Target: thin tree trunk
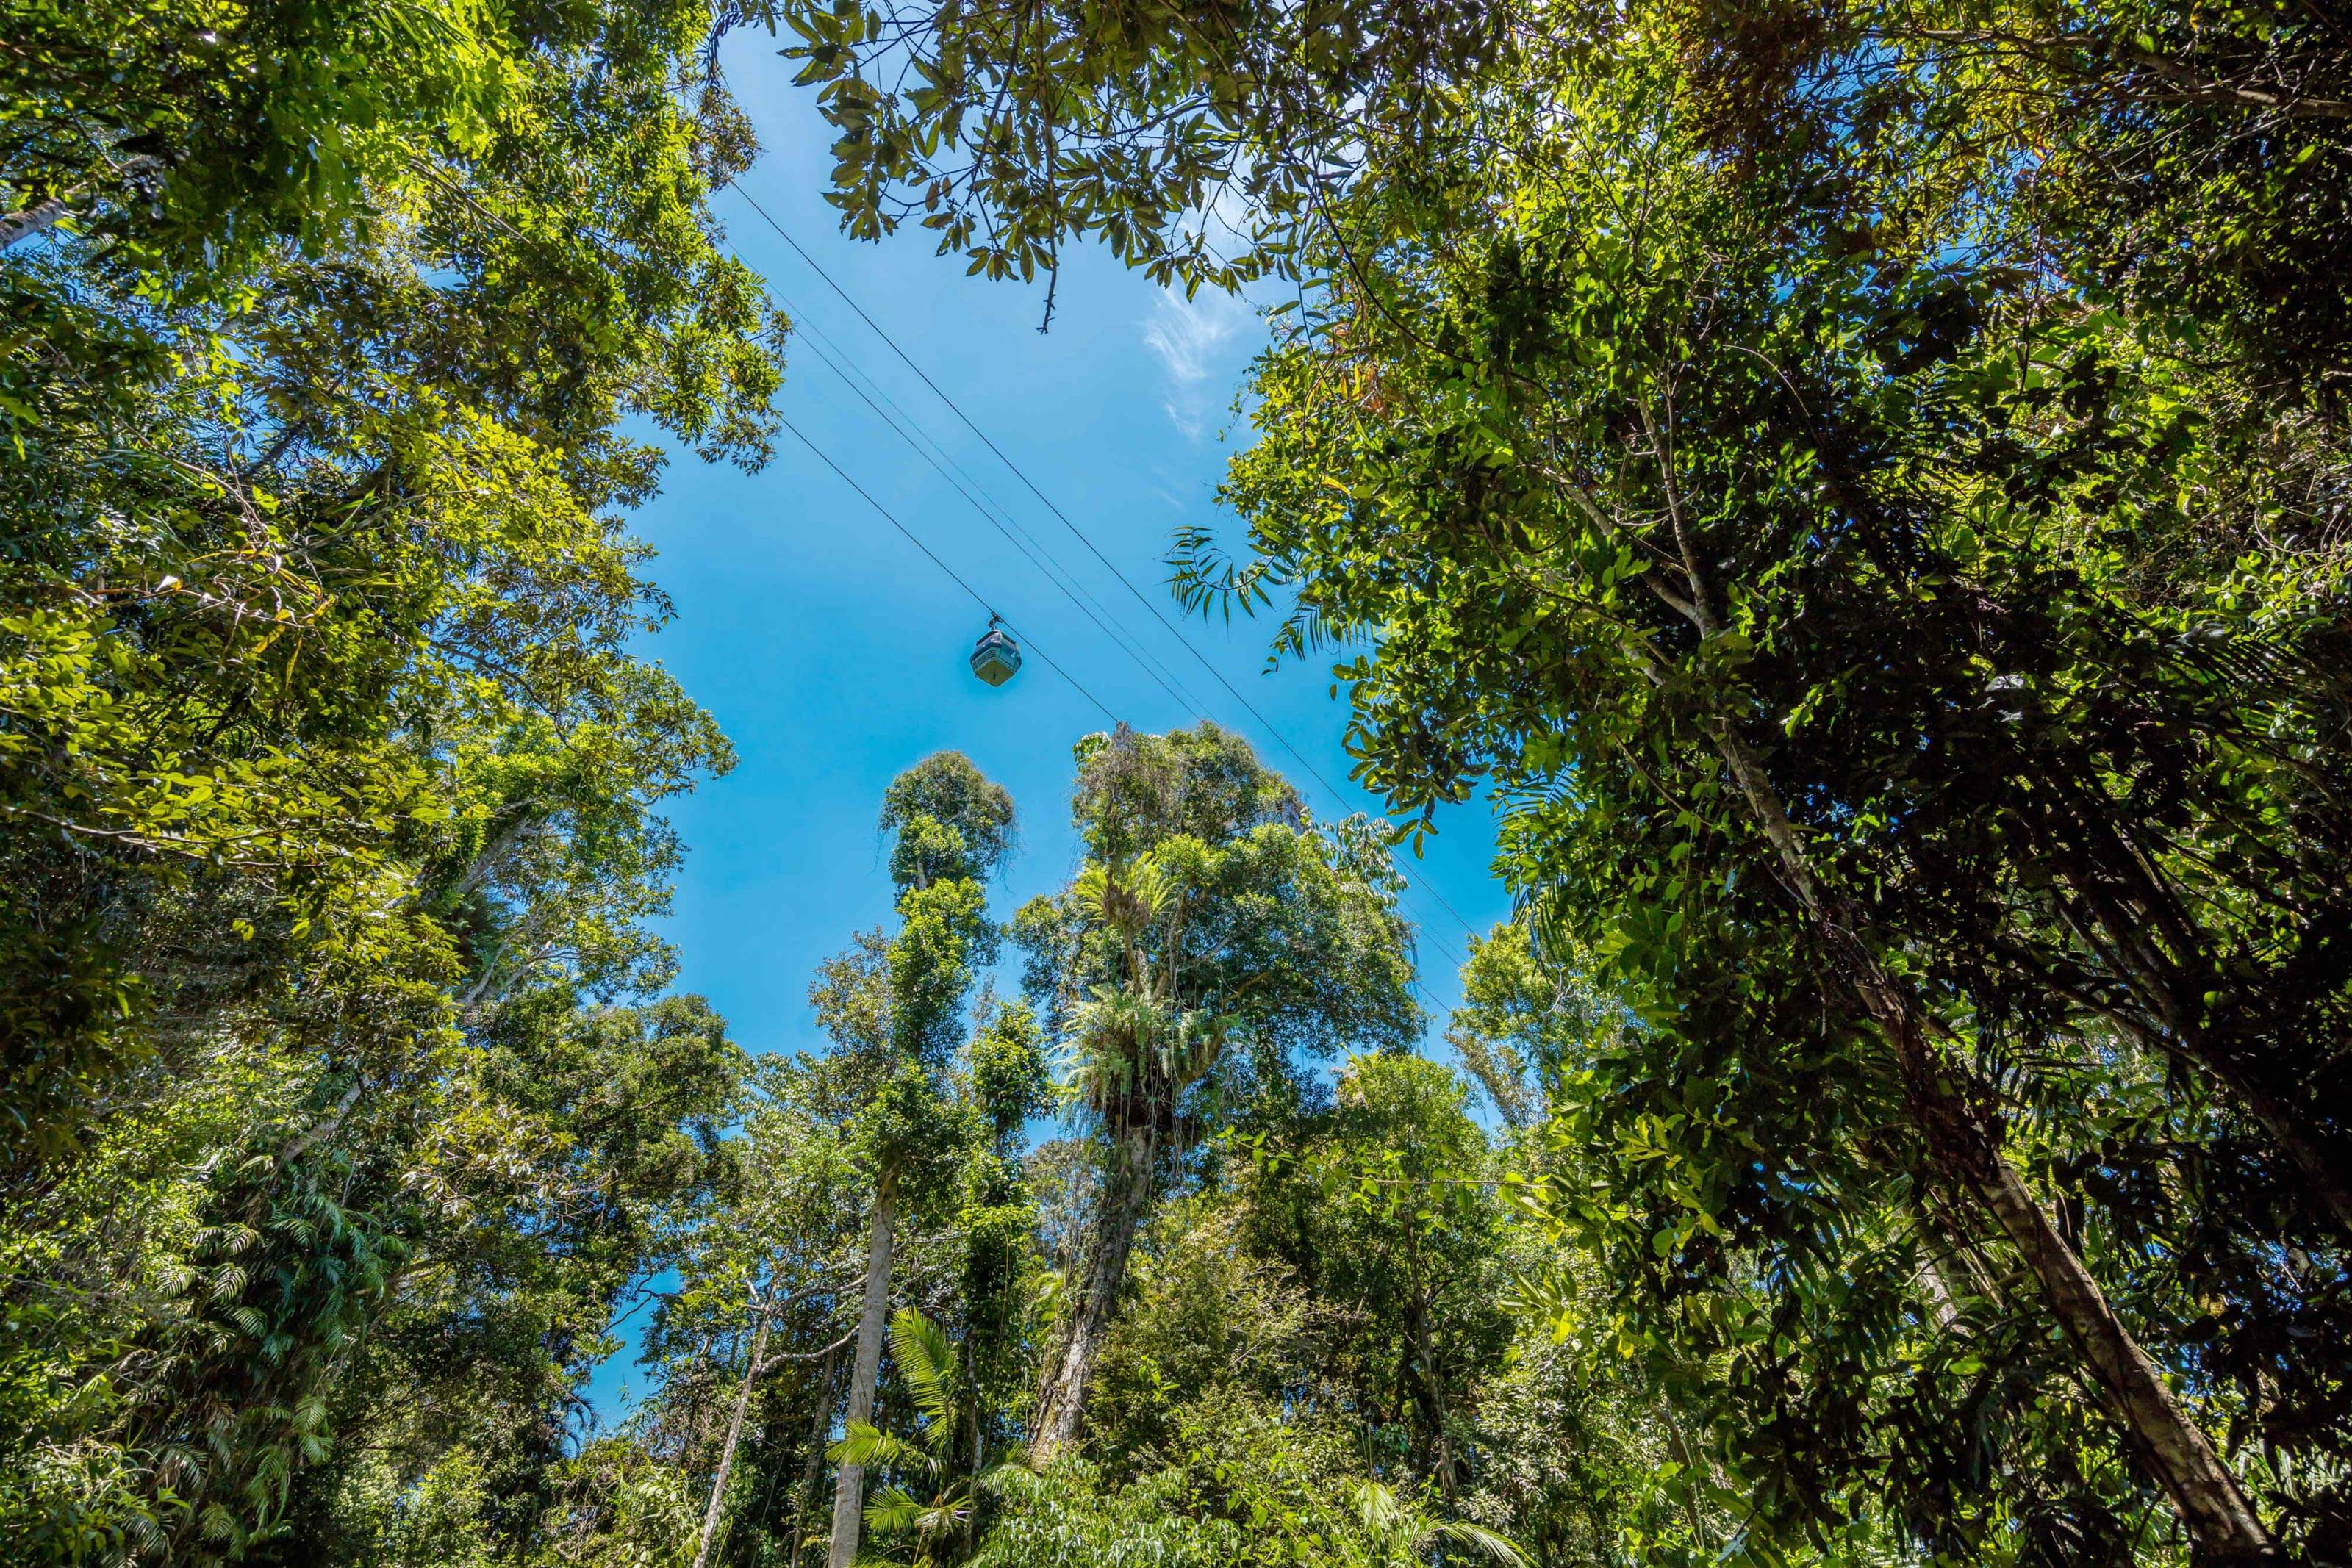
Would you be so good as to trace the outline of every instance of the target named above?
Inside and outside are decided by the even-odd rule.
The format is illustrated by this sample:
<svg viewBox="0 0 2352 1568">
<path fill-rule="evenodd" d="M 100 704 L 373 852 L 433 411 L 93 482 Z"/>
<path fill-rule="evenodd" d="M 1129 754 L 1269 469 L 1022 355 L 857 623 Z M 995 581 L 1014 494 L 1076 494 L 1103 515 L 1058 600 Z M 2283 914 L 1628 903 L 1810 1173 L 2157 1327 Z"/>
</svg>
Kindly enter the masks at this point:
<svg viewBox="0 0 2352 1568">
<path fill-rule="evenodd" d="M 1728 727 L 1718 722 L 1717 748 L 1781 863 L 1783 877 L 1866 1009 L 1894 1048 L 1911 1118 L 1924 1136 L 1937 1176 L 1974 1201 L 2003 1232 L 2038 1283 L 2060 1327 L 2122 1425 L 2126 1444 L 2176 1507 L 2201 1564 L 2274 1561 L 2275 1547 L 2242 1490 L 2203 1432 L 2191 1422 L 2088 1270 L 2001 1151 L 2000 1129 L 1967 1092 L 1941 1048 L 1928 1038 L 1930 1020 L 1909 987 L 1889 973 L 1859 938 L 1856 913 L 1822 889 L 1757 756 Z"/>
<path fill-rule="evenodd" d="M 877 1182 L 856 1352 L 845 1419 L 851 1424 L 870 1423 L 887 1313 L 893 1240 L 895 1172 L 885 1171 Z M 845 1457 L 838 1468 L 827 1568 L 848 1568 L 857 1552 L 862 1522 L 864 1466 Z"/>
<path fill-rule="evenodd" d="M 1128 1260 L 1148 1202 L 1156 1152 L 1150 1130 L 1149 1125 L 1131 1127 L 1120 1136 L 1087 1254 L 1086 1276 L 1058 1360 L 1045 1380 L 1031 1446 L 1030 1463 L 1042 1469 L 1075 1441 L 1080 1427 L 1091 1373 L 1124 1280 Z"/>
<path fill-rule="evenodd" d="M 309 1128 L 281 1147 L 277 1157 L 280 1167 L 289 1166 L 316 1144 L 339 1131 L 343 1122 L 361 1096 L 362 1085 L 359 1076 L 355 1076 L 331 1112 Z"/>
<path fill-rule="evenodd" d="M 1456 1500 L 1456 1476 L 1449 1438 L 1446 1432 L 1444 1393 L 1428 1319 L 1428 1301 L 1416 1299 L 1410 1314 L 1414 1359 L 1419 1373 L 1417 1400 L 1431 1428 L 1433 1472 L 1449 1509 Z"/>
<path fill-rule="evenodd" d="M 816 1496 L 823 1479 L 824 1450 L 838 1397 L 838 1348 L 826 1352 L 817 1378 L 817 1394 L 812 1416 L 807 1453 L 793 1527 L 793 1535 L 788 1560 L 793 1568 L 798 1568 L 806 1542 L 809 1520 L 814 1511 Z"/>
<path fill-rule="evenodd" d="M 970 1455 L 966 1494 L 967 1504 L 961 1534 L 963 1552 L 968 1557 L 974 1549 L 981 1513 L 981 1479 L 983 1469 L 984 1446 L 981 1417 L 982 1391 L 981 1337 L 975 1333 L 968 1342 L 966 1364 L 969 1391 L 964 1401 L 965 1438 Z"/>
<path fill-rule="evenodd" d="M 2108 1014 L 2139 1042 L 2201 1071 L 2271 1137 L 2304 1177 L 2311 1196 L 2347 1237 L 2352 1237 L 2352 1168 L 2339 1145 L 2325 1145 L 2308 1133 L 2305 1116 L 2263 1083 L 2242 1052 L 2215 1041 L 2184 1001 L 2180 966 L 2153 952 L 2133 933 L 2131 916 L 2080 876 L 2071 878 L 2087 909 L 2087 918 L 2062 906 L 2061 915 L 2090 948 L 2158 1016 L 2156 1028 L 2121 1012 Z M 2161 893 L 2151 886 L 2146 895 L 2152 904 Z"/>
<path fill-rule="evenodd" d="M 702 1526 L 692 1568 L 708 1568 L 719 1531 L 726 1487 L 730 1477 L 753 1386 L 761 1372 L 764 1348 L 770 1331 L 772 1316 L 761 1302 L 759 1311 L 759 1322 L 739 1391 Z"/>
<path fill-rule="evenodd" d="M 1663 1424 L 1675 1461 L 1681 1467 L 1678 1491 L 1696 1544 L 1711 1555 L 1716 1548 L 1701 1509 L 1698 1489 L 1702 1478 L 1700 1459 L 1688 1440 L 1671 1404 L 1662 1406 Z"/>
<path fill-rule="evenodd" d="M 1942 1177 L 1964 1185 L 1998 1225 L 2040 1284 L 2059 1325 L 2124 1426 L 2126 1440 L 2179 1511 L 2202 1563 L 2231 1563 L 2265 1561 L 2274 1554 L 2273 1543 L 2229 1468 L 2173 1396 L 2154 1364 L 2115 1312 L 2100 1287 L 1999 1147 L 1999 1134 L 1951 1082 L 1948 1071 L 1921 1034 L 1916 1014 L 1902 1023 L 1890 1011 L 1880 1019 L 1892 1034 L 1907 1029 L 1911 1040 L 1896 1041 L 1907 1093 Z"/>
</svg>

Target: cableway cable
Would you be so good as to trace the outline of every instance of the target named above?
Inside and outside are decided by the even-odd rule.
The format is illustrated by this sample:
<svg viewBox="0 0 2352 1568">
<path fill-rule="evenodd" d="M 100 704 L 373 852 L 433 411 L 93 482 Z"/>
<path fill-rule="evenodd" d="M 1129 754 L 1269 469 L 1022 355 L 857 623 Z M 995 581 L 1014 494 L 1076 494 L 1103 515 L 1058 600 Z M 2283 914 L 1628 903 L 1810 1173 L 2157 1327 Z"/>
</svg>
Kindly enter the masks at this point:
<svg viewBox="0 0 2352 1568">
<path fill-rule="evenodd" d="M 897 341 L 740 183 L 732 187 L 741 198 L 925 385 L 1151 615 L 1283 748 L 1333 799 L 1344 807 L 1348 798 L 1200 651 L 1028 475 Z M 1400 863 L 1400 870 L 1426 894 L 1475 941 L 1475 934 L 1469 922 L 1433 886 Z M 1458 958 L 1440 944 L 1449 958 Z"/>
<path fill-rule="evenodd" d="M 1082 598 L 1083 584 L 1072 589 L 1076 580 L 1024 530 L 1015 522 L 1011 528 L 991 510 L 991 505 L 957 478 L 860 385 L 857 380 L 818 342 L 809 343 L 820 361 L 887 426 L 1030 562 L 1100 631 L 1181 706 L 1197 713 L 1206 711 L 1197 699 L 1172 684 L 1172 678 L 1102 617 L 1109 612 L 1089 606 L 1090 594 Z"/>
<path fill-rule="evenodd" d="M 1011 626 L 1011 622 L 1000 614 L 984 596 L 918 537 L 835 460 L 790 420 L 779 414 L 779 423 L 799 440 L 876 511 L 991 615 Z M 1047 654 L 1029 635 L 1014 629 L 1024 646 L 1116 725 L 1122 723 L 1118 715 Z"/>
<path fill-rule="evenodd" d="M 799 245 L 788 232 L 761 207 L 755 199 L 739 186 L 735 187 L 755 212 L 774 229 L 814 271 L 892 349 L 893 352 L 915 372 L 957 415 L 1234 696 L 1258 719 L 1258 722 L 1343 806 L 1346 800 L 1290 742 L 1209 664 L 1181 633 L 1177 632 L 1167 622 L 1164 617 L 1036 486 L 901 349 L 891 337 Z M 865 500 L 911 544 L 980 605 L 993 620 L 1012 625 L 998 612 L 984 596 L 909 529 L 861 485 L 838 463 L 794 423 L 782 414 L 777 415 L 779 424 L 809 448 L 811 452 Z M 1206 710 L 1190 693 L 1180 695 L 1177 687 L 1171 685 L 1173 678 L 1148 651 L 1139 653 L 1136 647 L 1132 649 L 1091 612 L 1087 616 L 1173 696 L 1176 696 L 1180 704 L 1196 713 L 1202 713 Z M 821 350 L 818 356 L 911 446 L 940 472 L 944 479 L 948 475 L 920 444 L 906 430 L 880 412 L 861 390 L 845 369 Z M 1024 634 L 1024 641 L 1055 674 L 1081 695 L 1118 727 L 1125 721 L 1029 639 Z M 1047 559 L 1052 559 L 1050 553 L 1000 503 L 995 502 L 992 497 L 987 497 L 987 507 L 960 486 L 956 486 L 967 500 L 982 510 L 983 517 L 989 517 L 991 506 L 1003 517 L 1005 523 L 1019 533 L 1022 538 L 1031 541 Z M 1110 613 L 1074 574 L 1061 567 L 1062 575 L 1068 577 L 1077 591 L 1074 594 L 1032 557 L 1033 564 L 1039 564 L 1041 572 L 1077 603 L 1079 595 L 1107 615 Z M 632 265 L 611 241 L 593 229 L 582 229 L 581 232 L 616 266 Z M 858 371 L 858 379 L 866 382 L 881 400 L 906 420 L 907 424 L 919 431 L 922 429 L 911 414 L 909 414 L 889 396 L 887 392 L 863 372 Z M 936 449 L 948 464 L 971 484 L 973 489 L 984 497 L 986 492 L 951 455 L 926 432 L 922 432 L 923 439 L 931 448 Z M 1466 933 L 1470 927 L 1433 887 L 1400 867 L 1407 878 L 1426 892 L 1463 925 Z M 817 326 L 813 320 L 802 320 L 814 336 L 835 350 L 855 369 L 853 358 Z M 478 214 L 518 241 L 527 238 L 499 214 L 478 211 Z M 1433 1013 L 1440 1011 L 1436 1001 L 1416 971 L 1412 978 L 1412 987 L 1428 1004 Z M 1443 943 L 1435 943 L 1442 954 L 1460 967 L 1464 961 Z M 779 297 L 796 319 L 802 314 L 793 308 L 789 298 L 780 290 L 777 291 Z"/>
<path fill-rule="evenodd" d="M 935 566 L 992 617 L 1003 619 L 987 599 L 913 532 L 815 442 L 788 418 L 779 414 L 779 423 L 803 444 Z M 1021 633 L 1024 646 L 1095 706 L 1117 727 L 1126 721 L 1037 646 L 1026 633 Z M 1443 1010 L 1416 970 L 1410 982 L 1433 1015 Z"/>
<path fill-rule="evenodd" d="M 856 364 L 856 356 L 833 339 L 814 318 L 800 312 L 791 297 L 770 283 L 794 319 L 795 329 L 807 333 L 819 360 L 867 403 L 888 425 L 1002 532 L 1007 530 L 1025 556 L 1044 559 L 1039 570 L 1150 677 L 1171 694 L 1186 711 L 1203 715 L 1208 709 L 1139 638 L 1131 643 L 1105 621 L 1114 613 L 970 471 L 876 380 Z"/>
</svg>

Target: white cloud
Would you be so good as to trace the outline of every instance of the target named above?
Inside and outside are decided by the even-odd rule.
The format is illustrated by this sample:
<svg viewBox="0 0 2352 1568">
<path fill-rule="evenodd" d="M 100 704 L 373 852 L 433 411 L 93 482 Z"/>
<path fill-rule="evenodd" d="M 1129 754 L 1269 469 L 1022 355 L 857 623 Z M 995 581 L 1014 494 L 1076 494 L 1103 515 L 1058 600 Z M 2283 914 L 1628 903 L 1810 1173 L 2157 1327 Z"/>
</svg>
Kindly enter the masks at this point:
<svg viewBox="0 0 2352 1568">
<path fill-rule="evenodd" d="M 1213 412 L 1230 398 L 1232 379 L 1238 373 L 1240 355 L 1234 351 L 1256 316 L 1248 302 L 1218 290 L 1204 289 L 1189 302 L 1177 291 L 1161 292 L 1142 329 L 1143 340 L 1160 360 L 1169 382 L 1162 403 L 1172 422 L 1189 437 L 1197 438 L 1207 426 Z"/>
<path fill-rule="evenodd" d="M 1160 357 L 1172 380 L 1186 386 L 1207 379 L 1214 368 L 1213 361 L 1225 344 L 1236 337 L 1249 316 L 1245 304 L 1223 291 L 1206 290 L 1189 302 L 1175 291 L 1163 291 L 1157 298 L 1152 318 L 1143 327 L 1144 340 Z"/>
</svg>

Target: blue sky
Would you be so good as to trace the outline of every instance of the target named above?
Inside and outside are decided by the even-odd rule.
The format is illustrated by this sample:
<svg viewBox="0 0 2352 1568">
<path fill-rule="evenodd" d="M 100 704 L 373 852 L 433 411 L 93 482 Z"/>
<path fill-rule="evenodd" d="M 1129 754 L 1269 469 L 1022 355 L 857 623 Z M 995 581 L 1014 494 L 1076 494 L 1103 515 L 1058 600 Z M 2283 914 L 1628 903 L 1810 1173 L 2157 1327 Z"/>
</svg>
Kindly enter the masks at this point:
<svg viewBox="0 0 2352 1568">
<path fill-rule="evenodd" d="M 1350 783 L 1327 662 L 1265 671 L 1265 623 L 1185 621 L 1163 588 L 1171 529 L 1207 519 L 1239 538 L 1213 496 L 1228 455 L 1248 434 L 1232 404 L 1265 329 L 1250 303 L 1205 294 L 1189 305 L 1094 249 L 1074 253 L 1063 273 L 1051 332 L 1040 334 L 1044 287 L 973 279 L 917 231 L 873 246 L 844 239 L 821 193 L 831 162 L 826 129 L 763 33 L 730 40 L 730 78 L 760 130 L 766 152 L 741 183 L 1345 798 L 1326 791 L 732 191 L 715 198 L 733 250 L 765 276 L 797 321 L 780 410 L 1013 623 L 1031 656 L 1013 683 L 992 691 L 971 675 L 965 660 L 986 613 L 803 445 L 782 434 L 775 461 L 755 476 L 677 455 L 635 529 L 659 551 L 650 572 L 674 601 L 677 618 L 646 645 L 723 725 L 740 760 L 671 812 L 691 850 L 666 931 L 683 954 L 682 988 L 707 995 L 752 1051 L 818 1047 L 804 994 L 815 963 L 891 914 L 875 820 L 882 790 L 898 769 L 943 747 L 962 750 L 1016 797 L 1022 837 L 995 895 L 1000 915 L 1067 878 L 1076 862 L 1067 809 L 1071 744 L 1107 723 L 1100 709 L 1036 655 L 1046 654 L 1125 722 L 1155 731 L 1209 716 L 1241 732 L 1303 789 L 1318 816 L 1377 805 Z M 1129 656 L 853 393 L 819 350 L 867 376 L 1095 598 L 1097 616 L 1159 658 L 1184 701 Z M 1491 821 L 1479 804 L 1452 812 L 1414 872 L 1479 931 L 1507 912 L 1490 875 Z M 1419 886 L 1407 893 L 1407 911 L 1423 928 L 1423 983 L 1439 1007 L 1454 1001 L 1463 932 Z"/>
</svg>

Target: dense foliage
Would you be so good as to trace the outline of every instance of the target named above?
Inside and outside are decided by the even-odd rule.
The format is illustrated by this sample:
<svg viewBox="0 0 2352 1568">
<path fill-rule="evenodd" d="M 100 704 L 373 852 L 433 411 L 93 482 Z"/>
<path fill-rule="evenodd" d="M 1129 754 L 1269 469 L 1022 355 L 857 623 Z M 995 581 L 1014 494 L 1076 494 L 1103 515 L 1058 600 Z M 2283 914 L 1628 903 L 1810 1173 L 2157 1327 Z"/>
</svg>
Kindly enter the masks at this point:
<svg viewBox="0 0 2352 1568">
<path fill-rule="evenodd" d="M 2321 0 L 1678 0 L 1040 5 L 11 0 L 0 68 L 0 1554 L 26 1563 L 1193 1564 L 2326 1564 L 2352 1553 L 2352 643 L 2346 384 L 2352 334 L 2352 23 Z M 1452 1015 L 1427 1017 L 1384 824 L 1318 821 L 1238 737 L 1214 727 L 1081 739 L 1069 798 L 1079 863 L 1000 925 L 989 885 L 1016 849 L 1013 800 L 956 753 L 917 762 L 878 802 L 896 911 L 811 978 L 821 1054 L 741 1051 L 650 931 L 681 861 L 661 802 L 730 761 L 714 725 L 636 646 L 668 613 L 624 526 L 672 446 L 763 462 L 783 328 L 705 205 L 758 152 L 718 68 L 757 27 L 773 36 L 837 134 L 831 198 L 865 238 L 917 223 L 975 272 L 1031 278 L 1089 239 L 1171 286 L 1288 285 L 1224 493 L 1248 536 L 1181 535 L 1174 587 L 1196 609 L 1272 615 L 1276 654 L 1335 657 L 1359 772 L 1415 834 L 1485 796 L 1519 915 L 1473 946 Z M 587 1375 L 632 1339 L 646 1392 L 619 1423 L 586 1409 Z"/>
<path fill-rule="evenodd" d="M 1178 589 L 1205 607 L 1280 607 L 1279 651 L 1344 645 L 1361 776 L 1410 812 L 1492 790 L 1525 929 L 1482 952 L 1462 1054 L 1552 1163 L 1528 1199 L 1609 1291 L 1622 1354 L 1648 1360 L 1754 1510 L 1745 1546 L 1877 1535 L 1946 1556 L 2126 1561 L 2179 1548 L 2217 1562 L 2347 1551 L 2343 1344 L 2352 1140 L 2334 1104 L 2348 1008 L 2347 856 L 2343 193 L 2352 60 L 2331 7 L 2089 3 L 1723 5 L 1074 7 L 1054 26 L 915 8 L 833 30 L 799 16 L 807 75 L 827 82 L 851 223 L 882 230 L 916 209 L 980 267 L 1087 234 L 1169 277 L 1295 278 L 1297 315 L 1255 379 L 1256 441 L 1228 486 L 1254 548 L 1237 560 L 1203 528 L 1178 541 Z M 1563 1051 L 1528 1016 L 1607 1022 Z M 1218 267 L 1187 241 L 1238 208 Z"/>
<path fill-rule="evenodd" d="M 563 1448 L 568 1409 L 625 1295 L 659 1265 L 671 1208 L 722 1183 L 743 1059 L 698 1002 L 661 996 L 671 958 L 648 931 L 679 858 L 659 802 L 730 760 L 709 719 L 629 644 L 667 615 L 616 514 L 655 484 L 659 451 L 621 430 L 632 419 L 746 463 L 763 458 L 779 327 L 754 277 L 715 248 L 703 195 L 748 150 L 697 57 L 695 7 L 366 5 L 10 5 L 0 116 L 0 1031 L 1 1516 L 10 1561 L 248 1558 L 295 1531 L 363 1557 L 407 1552 L 426 1511 L 465 1496 L 517 1538 L 575 1506 L 648 1511 L 669 1483 Z"/>
</svg>

